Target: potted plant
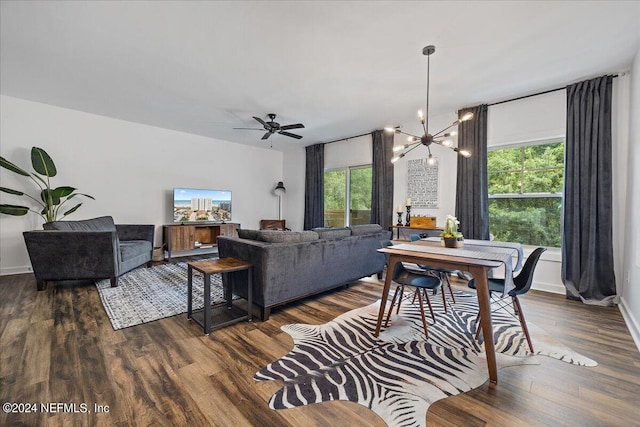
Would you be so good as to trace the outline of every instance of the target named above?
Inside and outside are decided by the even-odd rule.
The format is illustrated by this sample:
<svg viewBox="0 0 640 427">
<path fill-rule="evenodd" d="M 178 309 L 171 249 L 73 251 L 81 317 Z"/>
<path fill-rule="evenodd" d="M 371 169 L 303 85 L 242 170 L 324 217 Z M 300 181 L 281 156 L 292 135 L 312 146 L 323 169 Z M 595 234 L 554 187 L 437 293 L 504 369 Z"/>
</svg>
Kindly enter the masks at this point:
<svg viewBox="0 0 640 427">
<path fill-rule="evenodd" d="M 462 247 L 464 239 L 462 233 L 458 231 L 459 220 L 455 217 L 451 215 L 447 215 L 444 229 L 441 233 L 441 239 L 444 245 L 451 248 Z"/>
<path fill-rule="evenodd" d="M 40 215 L 45 222 L 52 222 L 62 218 L 76 211 L 83 203 L 79 203 L 68 209 L 64 206 L 67 201 L 78 196 L 82 196 L 96 200 L 91 195 L 76 192 L 76 188 L 65 186 L 52 188 L 50 178 L 56 176 L 57 172 L 54 162 L 48 154 L 42 148 L 32 147 L 31 152 L 31 161 L 34 173 L 30 173 L 0 156 L 0 166 L 22 176 L 28 177 L 40 190 L 38 196 L 34 197 L 17 190 L 4 187 L 0 187 L 0 191 L 14 195 L 27 197 L 38 207 L 34 209 L 27 206 L 4 204 L 0 204 L 0 213 L 8 215 L 19 216 L 25 215 L 30 211 Z"/>
</svg>

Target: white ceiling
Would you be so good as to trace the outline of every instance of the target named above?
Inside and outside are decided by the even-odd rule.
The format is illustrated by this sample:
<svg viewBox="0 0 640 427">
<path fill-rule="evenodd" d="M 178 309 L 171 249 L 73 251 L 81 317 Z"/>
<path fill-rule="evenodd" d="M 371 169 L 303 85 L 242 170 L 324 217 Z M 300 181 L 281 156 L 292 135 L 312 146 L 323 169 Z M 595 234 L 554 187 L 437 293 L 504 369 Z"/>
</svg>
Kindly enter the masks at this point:
<svg viewBox="0 0 640 427">
<path fill-rule="evenodd" d="M 306 129 L 294 130 L 305 138 L 296 140 L 279 135 L 273 136 L 273 148 L 283 150 L 365 133 L 387 125 L 415 123 L 415 111 L 425 105 L 426 59 L 421 48 L 432 43 L 437 49 L 431 57 L 431 115 L 452 114 L 462 107 L 492 102 L 562 86 L 594 76 L 628 70 L 640 46 L 640 1 L 526 1 L 416 2 L 394 1 L 243 1 L 229 2 L 163 1 L 159 2 L 109 1 L 1 1 L 0 89 L 2 94 L 107 116 L 235 142 L 266 147 L 269 143 L 261 140 L 262 132 L 231 129 L 235 127 L 258 127 L 252 116 L 266 117 L 267 112 L 277 113 L 280 124 L 304 122 Z"/>
</svg>

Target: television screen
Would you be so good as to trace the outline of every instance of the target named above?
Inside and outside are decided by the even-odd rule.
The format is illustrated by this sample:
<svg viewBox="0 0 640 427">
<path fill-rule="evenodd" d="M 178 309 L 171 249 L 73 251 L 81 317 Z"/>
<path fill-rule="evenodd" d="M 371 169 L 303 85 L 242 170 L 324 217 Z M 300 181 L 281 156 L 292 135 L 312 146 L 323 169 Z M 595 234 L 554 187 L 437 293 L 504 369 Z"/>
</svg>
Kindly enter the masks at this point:
<svg viewBox="0 0 640 427">
<path fill-rule="evenodd" d="M 231 214 L 232 210 L 231 203 L 231 191 L 221 190 L 214 190 L 183 188 L 174 188 L 173 203 L 173 219 L 174 223 L 194 222 L 220 222 L 231 221 Z"/>
</svg>

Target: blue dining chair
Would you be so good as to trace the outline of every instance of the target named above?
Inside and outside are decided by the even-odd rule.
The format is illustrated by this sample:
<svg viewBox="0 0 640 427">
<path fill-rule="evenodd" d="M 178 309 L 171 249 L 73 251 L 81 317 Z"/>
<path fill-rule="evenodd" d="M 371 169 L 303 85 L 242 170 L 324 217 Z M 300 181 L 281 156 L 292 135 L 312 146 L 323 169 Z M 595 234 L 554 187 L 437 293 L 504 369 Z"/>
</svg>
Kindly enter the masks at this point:
<svg viewBox="0 0 640 427">
<path fill-rule="evenodd" d="M 431 271 L 435 275 L 446 282 L 452 299 L 453 303 L 455 303 L 455 297 L 452 288 L 449 276 L 451 274 L 456 274 L 460 276 L 460 272 L 457 270 L 453 270 L 421 264 L 420 268 Z M 410 241 L 417 241 L 421 239 L 421 236 L 418 234 L 410 234 Z"/>
<path fill-rule="evenodd" d="M 526 338 L 531 354 L 534 350 L 525 319 L 518 297 L 525 294 L 530 290 L 533 280 L 534 271 L 541 255 L 547 249 L 543 247 L 538 247 L 528 257 L 522 269 L 517 276 L 513 277 L 515 288 L 508 292 L 507 296 L 512 298 L 511 299 L 515 315 L 519 321 Z M 490 295 L 493 301 L 498 303 L 498 307 L 494 311 L 509 306 L 508 302 L 504 303 L 502 300 L 505 286 L 505 280 L 489 278 L 488 284 Z M 478 339 L 481 332 L 480 323 L 480 316 L 478 315 L 476 322 L 477 331 L 476 332 L 476 339 Z M 468 284 L 469 288 L 476 289 L 475 279 L 471 279 Z"/>
<path fill-rule="evenodd" d="M 386 318 L 384 325 L 385 329 L 388 325 L 392 311 L 397 302 L 396 314 L 399 312 L 402 300 L 405 298 L 404 292 L 404 288 L 408 286 L 416 288 L 413 297 L 413 302 L 418 298 L 421 315 L 421 318 L 425 335 L 425 339 L 428 339 L 428 331 L 426 318 L 424 308 L 423 297 L 426 301 L 433 321 L 435 324 L 435 317 L 427 290 L 436 291 L 442 287 L 442 281 L 437 277 L 417 271 L 412 271 L 406 268 L 401 261 L 396 264 L 393 272 L 392 281 L 397 284 Z M 446 299 L 443 291 L 442 293 L 445 312 L 446 312 Z"/>
</svg>

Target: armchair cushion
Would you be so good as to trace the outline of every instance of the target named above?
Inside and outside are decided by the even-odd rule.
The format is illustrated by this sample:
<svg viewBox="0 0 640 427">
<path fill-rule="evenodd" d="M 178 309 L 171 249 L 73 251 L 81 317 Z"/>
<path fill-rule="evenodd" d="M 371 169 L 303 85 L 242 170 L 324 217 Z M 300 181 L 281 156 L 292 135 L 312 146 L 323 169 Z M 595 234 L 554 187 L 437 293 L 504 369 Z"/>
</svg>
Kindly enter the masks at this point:
<svg viewBox="0 0 640 427">
<path fill-rule="evenodd" d="M 87 220 L 71 221 L 57 221 L 46 223 L 42 226 L 46 230 L 73 231 L 117 231 L 112 217 L 108 216 L 101 217 Z"/>
</svg>

